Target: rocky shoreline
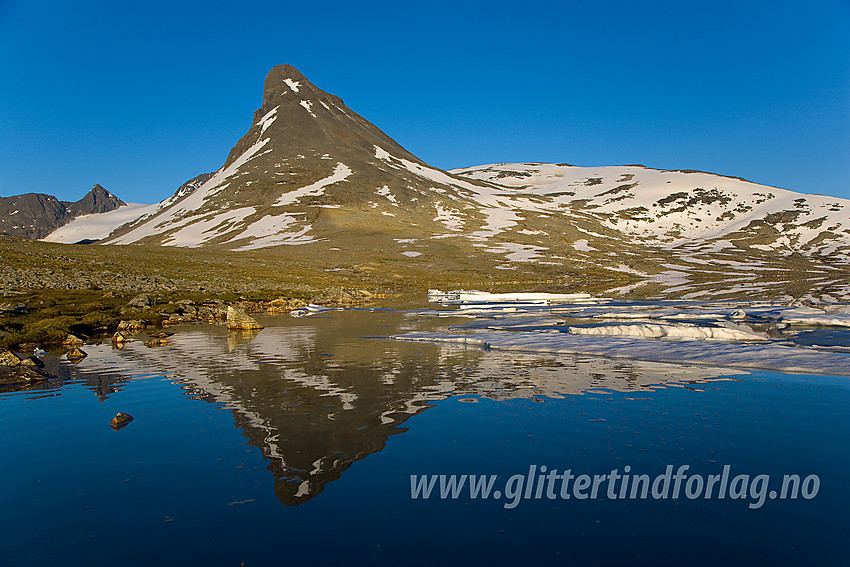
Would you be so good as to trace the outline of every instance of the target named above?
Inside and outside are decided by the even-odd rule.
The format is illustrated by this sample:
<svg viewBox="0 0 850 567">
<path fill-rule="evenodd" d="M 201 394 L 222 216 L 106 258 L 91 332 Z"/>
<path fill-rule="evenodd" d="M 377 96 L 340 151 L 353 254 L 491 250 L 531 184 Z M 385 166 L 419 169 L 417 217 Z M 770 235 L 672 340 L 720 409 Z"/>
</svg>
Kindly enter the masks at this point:
<svg viewBox="0 0 850 567">
<path fill-rule="evenodd" d="M 0 300 L 0 387 L 33 383 L 51 378 L 37 354 L 49 352 L 65 356 L 73 362 L 85 358 L 84 346 L 111 340 L 118 349 L 142 333 L 147 347 L 167 345 L 169 333 L 164 329 L 178 325 L 205 323 L 225 325 L 232 330 L 261 328 L 253 317 L 262 314 L 287 314 L 316 303 L 331 307 L 348 307 L 361 306 L 388 295 L 374 290 L 339 288 L 317 293 L 294 296 L 239 296 L 228 292 L 217 295 L 163 290 L 132 294 L 118 290 L 80 289 L 41 289 L 6 293 Z"/>
</svg>

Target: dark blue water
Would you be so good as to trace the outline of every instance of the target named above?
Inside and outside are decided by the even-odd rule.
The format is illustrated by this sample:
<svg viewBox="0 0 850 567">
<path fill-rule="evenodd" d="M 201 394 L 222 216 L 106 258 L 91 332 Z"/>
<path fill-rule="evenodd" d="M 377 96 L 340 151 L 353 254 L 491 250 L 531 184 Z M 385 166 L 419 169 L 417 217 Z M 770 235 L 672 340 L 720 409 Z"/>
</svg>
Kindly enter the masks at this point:
<svg viewBox="0 0 850 567">
<path fill-rule="evenodd" d="M 408 324 L 395 314 L 332 315 L 311 321 L 280 320 L 256 336 L 230 337 L 220 328 L 190 328 L 177 334 L 170 346 L 149 350 L 136 342 L 121 351 L 89 346 L 90 358 L 39 390 L 0 394 L 0 565 L 100 565 L 203 564 L 213 565 L 370 564 L 454 565 L 471 564 L 843 565 L 850 550 L 848 510 L 850 503 L 850 389 L 846 378 L 765 373 L 745 374 L 587 358 L 540 358 L 362 338 L 397 332 Z M 817 475 L 821 486 L 813 499 L 768 500 L 751 510 L 752 499 L 528 499 L 507 510 L 504 499 L 411 499 L 410 474 L 495 474 L 500 490 L 511 475 L 526 475 L 530 466 L 600 475 L 629 465 L 634 473 L 663 474 L 667 465 L 690 465 L 690 473 L 716 474 L 729 464 L 734 474 L 770 475 L 772 484 L 784 474 Z M 117 432 L 107 424 L 118 411 L 131 413 L 136 420 Z"/>
</svg>

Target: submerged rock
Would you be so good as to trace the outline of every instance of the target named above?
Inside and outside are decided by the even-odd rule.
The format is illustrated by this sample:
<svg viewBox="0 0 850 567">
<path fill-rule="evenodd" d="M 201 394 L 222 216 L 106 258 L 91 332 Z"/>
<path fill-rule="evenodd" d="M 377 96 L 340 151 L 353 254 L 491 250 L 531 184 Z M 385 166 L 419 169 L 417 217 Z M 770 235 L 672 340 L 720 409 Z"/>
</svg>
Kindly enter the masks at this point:
<svg viewBox="0 0 850 567">
<path fill-rule="evenodd" d="M 16 366 L 0 366 L 0 387 L 24 385 L 44 381 L 49 379 L 50 375 L 38 368 L 20 364 Z"/>
<path fill-rule="evenodd" d="M 75 347 L 70 350 L 66 353 L 67 358 L 73 362 L 80 362 L 83 358 L 87 357 L 87 353 L 80 349 Z"/>
<path fill-rule="evenodd" d="M 262 329 L 263 327 L 252 317 L 248 315 L 245 311 L 229 306 L 227 309 L 226 321 L 228 329 L 237 330 L 249 330 Z"/>
<path fill-rule="evenodd" d="M 110 426 L 116 431 L 124 427 L 135 419 L 129 414 L 120 412 L 115 416 L 110 423 Z"/>
</svg>

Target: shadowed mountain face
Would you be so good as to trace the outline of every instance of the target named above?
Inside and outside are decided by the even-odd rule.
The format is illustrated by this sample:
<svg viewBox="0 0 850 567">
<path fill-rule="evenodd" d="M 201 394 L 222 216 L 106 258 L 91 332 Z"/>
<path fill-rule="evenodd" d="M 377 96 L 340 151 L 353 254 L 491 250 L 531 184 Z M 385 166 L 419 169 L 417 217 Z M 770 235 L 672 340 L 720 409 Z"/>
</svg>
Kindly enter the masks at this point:
<svg viewBox="0 0 850 567">
<path fill-rule="evenodd" d="M 60 201 L 50 195 L 32 193 L 0 198 L 0 234 L 32 239 L 40 239 L 78 216 L 108 212 L 126 204 L 99 185 L 95 185 L 81 200 L 73 203 Z"/>
</svg>

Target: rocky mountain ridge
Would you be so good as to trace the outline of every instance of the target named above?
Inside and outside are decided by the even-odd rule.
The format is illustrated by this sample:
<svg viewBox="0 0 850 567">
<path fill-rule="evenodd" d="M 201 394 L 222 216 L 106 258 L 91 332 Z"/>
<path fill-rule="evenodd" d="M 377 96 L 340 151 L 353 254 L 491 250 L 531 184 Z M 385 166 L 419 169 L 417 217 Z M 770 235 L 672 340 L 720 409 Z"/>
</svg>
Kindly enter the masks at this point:
<svg viewBox="0 0 850 567">
<path fill-rule="evenodd" d="M 83 198 L 75 202 L 60 201 L 52 195 L 32 193 L 0 198 L 0 234 L 32 239 L 41 239 L 78 216 L 102 213 L 114 210 L 126 204 L 97 183 Z"/>
</svg>

